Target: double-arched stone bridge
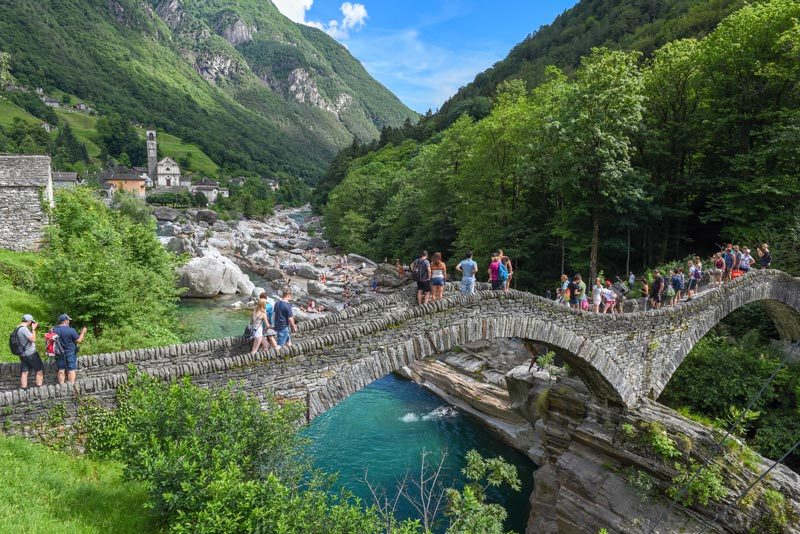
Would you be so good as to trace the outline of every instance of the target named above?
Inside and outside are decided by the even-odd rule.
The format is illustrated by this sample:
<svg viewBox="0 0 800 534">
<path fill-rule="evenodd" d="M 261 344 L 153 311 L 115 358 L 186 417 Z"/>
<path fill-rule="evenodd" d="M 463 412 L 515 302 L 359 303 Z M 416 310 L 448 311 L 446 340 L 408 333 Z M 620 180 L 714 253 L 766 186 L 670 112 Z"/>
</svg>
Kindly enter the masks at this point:
<svg viewBox="0 0 800 534">
<path fill-rule="evenodd" d="M 657 398 L 694 344 L 727 315 L 750 302 L 769 301 L 768 309 L 783 335 L 796 341 L 800 336 L 800 279 L 775 270 L 755 271 L 678 306 L 621 315 L 604 315 L 572 310 L 541 297 L 518 291 L 501 292 L 481 291 L 464 297 L 449 286 L 444 300 L 421 306 L 413 305 L 414 291 L 410 288 L 351 309 L 302 323 L 293 346 L 249 355 L 242 337 L 82 357 L 77 387 L 50 385 L 25 391 L 17 390 L 18 364 L 0 365 L 0 417 L 11 423 L 29 423 L 53 405 L 85 394 L 112 404 L 116 387 L 126 381 L 130 364 L 164 380 L 190 375 L 196 384 L 208 386 L 222 385 L 232 380 L 241 381 L 243 389 L 261 395 L 269 393 L 281 398 L 295 398 L 306 402 L 310 420 L 369 383 L 412 362 L 475 340 L 514 337 L 545 343 L 557 349 L 600 401 L 633 407 L 644 397 Z M 56 372 L 48 367 L 45 377 L 52 380 Z"/>
</svg>

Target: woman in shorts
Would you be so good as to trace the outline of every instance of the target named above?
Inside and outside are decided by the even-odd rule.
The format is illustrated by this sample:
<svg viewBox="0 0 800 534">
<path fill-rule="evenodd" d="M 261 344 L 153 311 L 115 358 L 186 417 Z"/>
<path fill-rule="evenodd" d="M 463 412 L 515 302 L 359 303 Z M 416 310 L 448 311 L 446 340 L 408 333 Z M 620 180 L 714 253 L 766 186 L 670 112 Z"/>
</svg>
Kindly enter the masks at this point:
<svg viewBox="0 0 800 534">
<path fill-rule="evenodd" d="M 447 269 L 446 265 L 442 260 L 442 256 L 440 252 L 436 252 L 433 256 L 431 264 L 431 301 L 442 300 L 443 291 L 447 276 Z"/>
</svg>

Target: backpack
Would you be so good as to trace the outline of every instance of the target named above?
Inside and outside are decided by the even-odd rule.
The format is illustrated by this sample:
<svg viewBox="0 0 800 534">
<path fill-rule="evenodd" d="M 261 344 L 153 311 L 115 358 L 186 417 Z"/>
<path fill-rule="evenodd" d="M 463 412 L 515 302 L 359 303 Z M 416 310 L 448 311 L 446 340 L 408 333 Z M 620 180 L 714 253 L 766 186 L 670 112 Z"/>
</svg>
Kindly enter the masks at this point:
<svg viewBox="0 0 800 534">
<path fill-rule="evenodd" d="M 498 270 L 498 279 L 504 282 L 508 280 L 508 272 L 506 268 L 501 261 L 500 263 L 499 261 Z"/>
<path fill-rule="evenodd" d="M 52 357 L 59 356 L 63 355 L 63 349 L 59 340 L 59 337 L 57 333 L 55 333 L 54 329 L 50 329 L 45 335 L 45 348 L 47 356 Z"/>
<path fill-rule="evenodd" d="M 413 261 L 410 268 L 412 279 L 415 281 L 419 281 L 420 279 L 419 267 L 421 263 L 420 259 L 417 259 Z"/>
<path fill-rule="evenodd" d="M 9 339 L 9 347 L 12 354 L 18 356 L 22 356 L 30 341 L 29 341 L 23 345 L 18 335 L 19 330 L 23 327 L 19 326 L 18 325 L 12 333 Z"/>
<path fill-rule="evenodd" d="M 695 266 L 695 268 L 692 274 L 692 279 L 699 281 L 702 279 L 702 271 L 699 267 Z"/>
</svg>

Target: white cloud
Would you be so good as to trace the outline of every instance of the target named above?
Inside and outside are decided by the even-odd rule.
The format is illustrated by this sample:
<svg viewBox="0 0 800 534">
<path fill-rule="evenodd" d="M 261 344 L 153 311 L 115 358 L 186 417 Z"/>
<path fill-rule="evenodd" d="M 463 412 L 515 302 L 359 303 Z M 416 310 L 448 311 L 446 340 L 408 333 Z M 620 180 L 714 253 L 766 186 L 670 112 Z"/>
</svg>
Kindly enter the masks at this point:
<svg viewBox="0 0 800 534">
<path fill-rule="evenodd" d="M 368 17 L 367 10 L 363 4 L 344 2 L 340 8 L 344 17 L 341 26 L 348 30 L 351 29 L 359 28 L 364 26 Z"/>
<path fill-rule="evenodd" d="M 312 6 L 314 0 L 272 0 L 273 3 L 284 16 L 297 23 L 306 23 L 305 18 L 305 14 Z"/>
<path fill-rule="evenodd" d="M 326 23 L 306 19 L 306 13 L 311 9 L 314 0 L 271 0 L 281 13 L 293 21 L 323 30 L 336 40 L 346 40 L 350 34 L 350 30 L 358 30 L 364 26 L 368 17 L 367 9 L 364 4 L 347 2 L 342 3 L 340 7 L 343 17 L 341 21 L 331 20 Z"/>
</svg>

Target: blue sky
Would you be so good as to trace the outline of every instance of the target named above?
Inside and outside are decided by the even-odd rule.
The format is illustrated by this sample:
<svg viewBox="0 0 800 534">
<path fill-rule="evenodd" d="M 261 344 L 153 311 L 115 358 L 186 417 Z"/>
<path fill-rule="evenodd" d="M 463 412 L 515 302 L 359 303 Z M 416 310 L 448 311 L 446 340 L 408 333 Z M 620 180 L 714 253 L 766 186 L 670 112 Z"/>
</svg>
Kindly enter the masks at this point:
<svg viewBox="0 0 800 534">
<path fill-rule="evenodd" d="M 346 46 L 355 57 L 359 59 L 373 76 L 397 95 L 406 105 L 419 112 L 440 107 L 443 102 L 476 75 L 507 55 L 511 48 L 540 26 L 552 22 L 557 15 L 575 4 L 576 0 L 360 0 L 350 2 L 335 0 L 272 0 L 284 14 L 293 20 L 321 28 Z"/>
</svg>

